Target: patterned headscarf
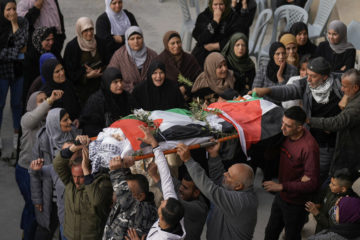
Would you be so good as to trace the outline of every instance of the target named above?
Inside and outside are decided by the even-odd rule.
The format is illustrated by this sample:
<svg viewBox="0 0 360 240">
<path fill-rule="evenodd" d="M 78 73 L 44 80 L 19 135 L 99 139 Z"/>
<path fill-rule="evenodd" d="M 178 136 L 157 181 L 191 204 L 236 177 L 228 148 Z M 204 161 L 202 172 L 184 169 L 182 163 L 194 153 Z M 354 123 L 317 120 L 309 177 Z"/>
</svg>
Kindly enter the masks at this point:
<svg viewBox="0 0 360 240">
<path fill-rule="evenodd" d="M 50 34 L 54 34 L 56 30 L 54 29 L 56 28 L 48 27 L 40 27 L 35 29 L 32 37 L 32 41 L 33 45 L 37 51 L 41 54 L 45 53 L 46 52 L 42 47 L 42 41 L 46 39 Z"/>
</svg>

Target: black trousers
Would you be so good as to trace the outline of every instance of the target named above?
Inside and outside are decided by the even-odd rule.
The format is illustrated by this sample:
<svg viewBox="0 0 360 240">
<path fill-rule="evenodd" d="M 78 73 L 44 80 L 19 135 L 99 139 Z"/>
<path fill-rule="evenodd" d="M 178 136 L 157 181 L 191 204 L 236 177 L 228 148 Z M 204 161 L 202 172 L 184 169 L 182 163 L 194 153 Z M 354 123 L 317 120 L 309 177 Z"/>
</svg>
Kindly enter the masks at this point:
<svg viewBox="0 0 360 240">
<path fill-rule="evenodd" d="M 301 240 L 301 231 L 305 223 L 308 214 L 305 209 L 305 206 L 301 205 L 297 205 L 291 204 L 286 202 L 281 199 L 279 194 L 277 194 L 274 199 L 271 210 L 271 214 L 265 231 L 265 240 L 278 240 L 280 234 L 285 227 L 285 240 Z"/>
<path fill-rule="evenodd" d="M 38 224 L 37 227 L 35 235 L 35 240 L 50 240 L 52 239 L 57 228 L 59 224 L 58 216 L 57 211 L 57 205 L 54 201 L 52 204 L 52 206 L 50 218 L 50 224 L 49 229 L 42 226 Z"/>
</svg>

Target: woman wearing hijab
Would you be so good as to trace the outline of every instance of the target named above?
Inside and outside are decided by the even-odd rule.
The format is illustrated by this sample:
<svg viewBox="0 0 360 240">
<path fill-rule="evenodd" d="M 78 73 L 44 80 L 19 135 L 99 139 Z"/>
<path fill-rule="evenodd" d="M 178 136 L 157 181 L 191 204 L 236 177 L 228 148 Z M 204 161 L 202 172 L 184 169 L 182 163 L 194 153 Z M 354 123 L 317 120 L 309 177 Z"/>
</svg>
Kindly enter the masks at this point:
<svg viewBox="0 0 360 240">
<path fill-rule="evenodd" d="M 232 0 L 231 3 L 233 10 L 238 14 L 240 18 L 239 18 L 242 24 L 243 28 L 239 30 L 247 36 L 249 36 L 250 28 L 253 22 L 255 15 L 257 7 L 257 4 L 255 0 Z"/>
<path fill-rule="evenodd" d="M 55 52 L 53 48 L 55 41 L 54 37 L 56 32 L 56 28 L 41 27 L 34 30 L 32 37 L 32 44 L 28 45 L 28 49 L 25 54 L 24 65 L 24 82 L 23 99 L 25 104 L 26 96 L 30 95 L 28 94 L 29 89 L 32 84 L 40 74 L 39 60 L 42 54 L 47 53 L 53 53 L 57 59 L 62 60 L 60 53 Z"/>
<path fill-rule="evenodd" d="M 34 208 L 31 198 L 30 189 L 30 177 L 28 170 L 31 160 L 33 160 L 32 151 L 37 132 L 45 123 L 46 115 L 50 109 L 53 102 L 62 97 L 62 91 L 54 90 L 51 96 L 48 99 L 44 92 L 38 91 L 33 93 L 30 97 L 27 103 L 26 110 L 27 112 L 22 116 L 21 120 L 22 134 L 20 142 L 21 142 L 21 149 L 18 164 L 17 162 L 15 173 L 16 180 L 20 191 L 24 199 L 25 203 L 21 219 L 21 227 L 24 232 L 24 239 L 33 239 L 36 227 Z"/>
<path fill-rule="evenodd" d="M 329 221 L 335 224 L 328 229 L 324 230 L 308 238 L 310 240 L 327 240 L 332 239 L 336 240 L 359 239 L 360 235 L 360 199 L 356 197 L 350 197 L 349 196 L 340 198 L 336 204 L 330 211 L 330 217 Z"/>
<path fill-rule="evenodd" d="M 64 42 L 66 38 L 64 24 L 64 20 L 59 5 L 58 0 L 20 0 L 18 4 L 17 10 L 18 16 L 25 17 L 29 22 L 29 41 L 28 46 L 31 46 L 32 36 L 35 29 L 44 27 L 47 28 L 55 28 L 54 35 L 54 42 L 53 51 L 56 55 L 60 55 L 63 47 Z"/>
<path fill-rule="evenodd" d="M 173 108 L 180 108 L 184 107 L 184 99 L 179 89 L 177 84 L 170 80 L 166 78 L 166 69 L 164 63 L 157 61 L 153 61 L 151 64 L 147 73 L 147 80 L 140 83 L 134 90 L 132 94 L 136 103 L 136 108 L 142 108 L 147 111 L 160 110 L 165 110 Z"/>
<path fill-rule="evenodd" d="M 338 20 L 334 20 L 329 24 L 328 29 L 327 37 L 328 41 L 321 42 L 318 47 L 316 52 L 316 56 L 321 56 L 328 60 L 332 67 L 332 72 L 343 72 L 354 67 L 356 55 L 356 51 L 354 47 L 351 43 L 347 42 L 347 26 L 342 22 Z"/>
<path fill-rule="evenodd" d="M 297 68 L 287 63 L 286 62 L 286 51 L 285 47 L 282 43 L 278 42 L 274 42 L 270 47 L 269 52 L 270 60 L 267 65 L 260 65 L 255 77 L 253 84 L 253 88 L 260 87 L 269 87 L 279 85 L 285 85 L 290 77 L 298 75 L 298 71 Z M 267 99 L 277 104 L 281 103 L 270 99 Z"/>
<path fill-rule="evenodd" d="M 24 55 L 28 34 L 28 23 L 26 19 L 17 16 L 16 11 L 16 4 L 15 0 L 1 0 L 0 3 L 0 76 L 0 125 L 1 127 L 3 110 L 6 103 L 6 97 L 10 86 L 12 115 L 14 131 L 13 141 L 14 149 L 17 149 L 18 133 L 20 126 L 20 120 L 22 113 L 22 106 L 21 101 L 23 85 L 23 73 L 22 71 Z M 2 148 L 1 135 L 0 137 L 0 157 Z"/>
<path fill-rule="evenodd" d="M 245 34 L 241 33 L 235 33 L 230 39 L 223 49 L 222 54 L 225 58 L 229 69 L 233 70 L 234 76 L 236 80 L 234 85 L 234 89 L 242 95 L 246 94 L 248 91 L 252 89 L 252 85 L 255 75 L 255 65 L 249 56 L 248 51 L 248 40 Z"/>
<path fill-rule="evenodd" d="M 123 0 L 105 0 L 105 4 L 106 8 L 105 12 L 99 16 L 96 22 L 96 31 L 99 37 L 103 39 L 106 43 L 107 50 L 112 54 L 122 46 L 125 44 L 125 33 L 127 29 L 131 26 L 138 26 L 137 22 L 133 14 L 125 9 L 123 9 Z"/>
<path fill-rule="evenodd" d="M 82 112 L 80 119 L 80 126 L 83 130 L 83 133 L 91 137 L 97 136 L 99 132 L 101 132 L 103 128 L 107 127 L 117 120 L 130 114 L 133 107 L 134 103 L 129 93 L 123 89 L 123 79 L 119 70 L 111 67 L 105 70 L 102 76 L 101 89 L 90 96 Z"/>
<path fill-rule="evenodd" d="M 193 97 L 199 97 L 203 99 L 208 103 L 215 102 L 217 97 L 224 92 L 227 88 L 234 88 L 235 80 L 233 75 L 233 71 L 229 70 L 228 69 L 226 61 L 223 55 L 219 53 L 215 52 L 207 56 L 204 67 L 204 72 L 201 73 L 196 80 L 192 88 Z"/>
<path fill-rule="evenodd" d="M 189 96 L 190 89 L 185 84 L 178 82 L 178 79 L 180 74 L 192 82 L 194 82 L 197 76 L 201 73 L 201 69 L 194 56 L 183 51 L 181 38 L 178 32 L 174 31 L 169 31 L 163 36 L 164 49 L 162 53 L 155 58 L 155 60 L 165 63 L 166 73 L 166 78 L 179 84 L 181 92 L 185 95 Z"/>
<path fill-rule="evenodd" d="M 45 125 L 37 132 L 35 144 L 33 148 L 33 159 L 43 159 L 43 164 L 46 165 L 52 164 L 53 160 L 60 151 L 64 143 L 75 140 L 76 136 L 81 132 L 75 129 L 69 116 L 65 109 L 59 108 L 54 108 L 48 112 Z M 32 174 L 30 175 L 31 187 L 31 195 L 35 209 L 35 214 L 38 225 L 36 231 L 35 239 L 52 239 L 59 223 L 58 219 L 57 206 L 56 191 L 53 185 L 52 179 L 48 177 L 38 178 Z"/>
<path fill-rule="evenodd" d="M 294 67 L 298 68 L 299 62 L 299 56 L 297 52 L 297 43 L 296 38 L 293 34 L 289 33 L 284 33 L 280 38 L 279 42 L 280 42 L 285 46 L 286 52 L 286 62 L 291 65 L 296 66 Z"/>
<path fill-rule="evenodd" d="M 41 71 L 43 63 L 49 59 L 56 59 L 56 57 L 54 54 L 50 53 L 45 53 L 41 55 L 39 61 L 39 67 L 40 75 L 34 80 L 29 89 L 28 92 L 26 99 L 28 101 L 29 98 L 34 92 L 39 91 L 46 82 L 46 81 L 42 75 L 42 71 Z"/>
<path fill-rule="evenodd" d="M 310 41 L 308 37 L 308 30 L 307 25 L 303 22 L 297 22 L 292 25 L 290 29 L 290 33 L 292 33 L 296 38 L 296 42 L 298 47 L 298 51 L 299 59 L 300 59 L 305 55 L 310 55 L 311 57 L 314 56 L 317 48 L 317 46 Z"/>
<path fill-rule="evenodd" d="M 123 89 L 131 93 L 136 85 L 145 80 L 147 75 L 148 69 L 151 62 L 157 55 L 157 53 L 145 45 L 142 30 L 136 26 L 132 26 L 126 30 L 125 37 L 125 45 L 116 51 L 112 57 L 108 66 L 109 67 L 113 67 L 119 69 L 123 77 Z"/>
<path fill-rule="evenodd" d="M 198 15 L 193 33 L 193 37 L 195 38 L 197 42 L 195 47 L 192 52 L 201 67 L 203 67 L 205 59 L 211 52 L 217 51 L 221 51 L 232 35 L 236 32 L 241 32 L 246 33 L 248 30 L 248 26 L 243 26 L 241 21 L 239 21 L 239 15 L 231 9 L 231 0 L 209 0 L 209 6 L 203 12 Z"/>
<path fill-rule="evenodd" d="M 65 108 L 70 117 L 71 120 L 76 120 L 80 113 L 80 106 L 72 83 L 66 79 L 64 69 L 57 59 L 49 59 L 45 61 L 42 67 L 42 76 L 45 78 L 46 82 L 43 86 L 41 90 L 50 96 L 53 90 L 61 90 L 64 92 L 62 98 L 54 103 L 52 108 Z"/>
<path fill-rule="evenodd" d="M 76 37 L 67 44 L 64 55 L 64 64 L 66 72 L 72 82 L 74 83 L 78 97 L 82 106 L 85 104 L 89 96 L 98 90 L 100 86 L 102 72 L 107 65 L 109 61 L 110 56 L 108 52 L 104 41 L 94 34 L 94 25 L 91 19 L 87 17 L 80 17 L 76 23 Z"/>
</svg>

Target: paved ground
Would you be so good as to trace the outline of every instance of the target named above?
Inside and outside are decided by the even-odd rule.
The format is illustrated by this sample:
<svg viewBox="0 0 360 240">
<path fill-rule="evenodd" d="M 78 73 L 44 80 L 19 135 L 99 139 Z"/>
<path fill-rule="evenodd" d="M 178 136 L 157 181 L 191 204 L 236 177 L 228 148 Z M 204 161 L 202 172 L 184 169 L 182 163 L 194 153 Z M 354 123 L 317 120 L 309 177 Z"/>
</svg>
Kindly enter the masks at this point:
<svg viewBox="0 0 360 240">
<path fill-rule="evenodd" d="M 182 22 L 181 9 L 178 7 L 177 0 L 166 0 L 162 3 L 157 0 L 136 0 L 128 1 L 124 0 L 124 6 L 135 15 L 138 22 L 144 32 L 145 39 L 145 43 L 159 53 L 163 49 L 162 37 L 165 32 L 169 30 L 175 30 L 180 31 Z M 1 235 L 0 239 L 7 240 L 20 239 L 21 233 L 19 228 L 21 212 L 23 205 L 23 201 L 16 184 L 14 174 L 14 167 L 9 167 L 7 163 L 0 161 L 0 174 L 1 178 L 0 183 L 0 217 Z M 74 1 L 66 0 L 59 0 L 65 19 L 67 41 L 71 40 L 75 34 L 75 23 L 78 18 L 82 16 L 89 16 L 95 22 L 98 15 L 102 13 L 104 9 L 104 0 L 78 0 Z M 255 232 L 254 239 L 257 240 L 263 239 L 264 231 L 269 215 L 273 196 L 265 192 L 261 187 L 261 182 L 262 176 L 260 171 L 256 177 L 256 190 L 258 194 L 260 205 L 258 212 L 258 220 Z M 1 132 L 4 148 L 4 156 L 10 156 L 12 149 L 12 132 L 11 113 L 9 107 L 9 98 L 4 113 L 4 117 Z M 304 233 L 304 239 L 314 231 L 314 222 L 310 218 L 310 223 L 305 226 Z M 347 4 L 346 9 L 350 9 L 349 4 L 354 1 L 346 0 Z M 355 13 L 348 12 L 353 16 L 357 16 L 354 9 L 351 10 Z"/>
</svg>

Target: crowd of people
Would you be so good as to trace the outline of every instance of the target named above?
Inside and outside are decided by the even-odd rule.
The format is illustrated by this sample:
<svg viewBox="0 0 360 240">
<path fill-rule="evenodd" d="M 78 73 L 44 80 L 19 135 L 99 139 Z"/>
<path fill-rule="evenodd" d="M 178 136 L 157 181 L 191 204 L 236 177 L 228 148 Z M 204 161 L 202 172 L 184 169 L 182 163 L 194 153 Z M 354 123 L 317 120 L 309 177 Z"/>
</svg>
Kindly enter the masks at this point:
<svg viewBox="0 0 360 240">
<path fill-rule="evenodd" d="M 14 132 L 13 145 L 19 152 L 15 173 L 17 182 L 25 203 L 21 219 L 24 240 L 46 240 L 54 238 L 73 240 L 88 239 L 200 239 L 205 223 L 207 227 L 206 238 L 210 240 L 226 239 L 252 239 L 257 221 L 258 200 L 254 187 L 254 176 L 259 166 L 264 172 L 263 189 L 275 195 L 264 238 L 268 240 L 278 239 L 284 228 L 286 240 L 301 240 L 301 231 L 310 213 L 316 220 L 316 233 L 309 239 L 354 239 L 360 236 L 360 198 L 351 188 L 360 173 L 360 154 L 357 150 L 360 146 L 360 72 L 354 68 L 356 53 L 354 46 L 347 41 L 347 26 L 339 20 L 330 21 L 326 39 L 317 46 L 308 39 L 307 24 L 300 22 L 293 24 L 288 32 L 281 33 L 279 39 L 269 47 L 269 62 L 258 67 L 249 56 L 249 43 L 250 27 L 255 19 L 256 0 L 211 0 L 205 10 L 198 15 L 193 33 L 196 45 L 190 54 L 184 51 L 180 34 L 170 29 L 163 36 L 164 50 L 159 54 L 144 42 L 146 38 L 134 15 L 123 7 L 123 0 L 105 0 L 106 9 L 97 19 L 95 25 L 89 17 L 80 17 L 75 24 L 76 36 L 64 45 L 66 39 L 63 16 L 57 0 L 0 0 L 0 125 L 8 91 L 10 89 Z M 107 168 L 92 174 L 88 148 L 91 137 L 95 137 L 105 128 L 139 108 L 149 111 L 188 108 L 193 99 L 198 99 L 204 107 L 214 102 L 232 100 L 247 94 L 262 97 L 284 109 L 280 134 L 252 146 L 247 153 L 238 151 L 230 157 L 224 144 L 216 143 L 205 150 L 192 151 L 184 144 L 177 145 L 177 154 L 183 165 L 171 172 L 165 157 L 149 128 L 141 127 L 144 137 L 139 140 L 152 146 L 155 157 L 147 170 L 147 177 L 129 171 L 134 164 L 133 157 L 114 157 Z M 157 203 L 148 181 L 160 190 L 163 200 Z M 304 1 L 283 0 L 277 3 L 304 5 Z M 0 137 L 0 156 L 2 146 Z"/>
</svg>

